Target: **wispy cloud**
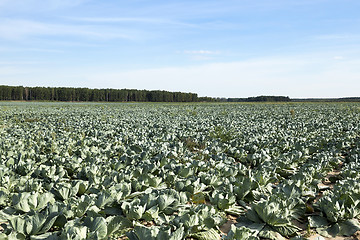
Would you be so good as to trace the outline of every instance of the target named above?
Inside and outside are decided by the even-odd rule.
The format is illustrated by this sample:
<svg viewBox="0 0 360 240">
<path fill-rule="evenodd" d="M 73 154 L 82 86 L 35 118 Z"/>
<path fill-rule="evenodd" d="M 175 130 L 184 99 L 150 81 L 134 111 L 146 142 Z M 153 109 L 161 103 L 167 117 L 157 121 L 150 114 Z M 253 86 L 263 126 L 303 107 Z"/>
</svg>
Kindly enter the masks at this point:
<svg viewBox="0 0 360 240">
<path fill-rule="evenodd" d="M 18 65 L 31 65 L 40 64 L 43 62 L 33 61 L 0 61 L 0 66 L 3 65 L 3 66 L 6 65 L 13 65 L 11 66 Z"/>
<path fill-rule="evenodd" d="M 204 50 L 184 50 L 183 53 L 190 56 L 191 60 L 199 61 L 203 61 L 214 60 L 216 55 L 218 55 L 222 52 L 218 51 Z"/>
<path fill-rule="evenodd" d="M 314 37 L 315 39 L 326 40 L 336 40 L 349 39 L 355 37 L 359 38 L 358 37 L 360 36 L 351 36 L 347 34 L 329 34 L 327 35 L 319 35 Z"/>
<path fill-rule="evenodd" d="M 30 11 L 35 12 L 52 11 L 55 10 L 75 7 L 84 4 L 84 3 L 90 1 L 88 0 L 45 0 L 47 1 L 41 0 L 0 0 L 0 12 L 26 12 Z"/>
<path fill-rule="evenodd" d="M 185 27 L 189 27 L 193 28 L 198 27 L 198 25 L 166 18 L 147 17 L 149 18 L 143 17 L 90 17 L 67 17 L 65 18 L 73 21 L 90 23 L 105 24 L 131 23 L 136 24 L 148 24 L 163 25 L 172 26 Z"/>
<path fill-rule="evenodd" d="M 40 36 L 71 36 L 92 38 L 105 40 L 108 39 L 132 39 L 136 38 L 135 32 L 127 29 L 111 28 L 110 27 L 104 28 L 100 28 L 95 26 L 83 25 L 77 25 L 55 24 L 29 20 L 19 19 L 1 19 L 0 24 L 0 38 L 6 39 L 10 39 L 14 40 L 18 39 L 20 40 L 27 37 Z"/>
<path fill-rule="evenodd" d="M 159 23 L 168 22 L 168 20 L 163 19 L 149 18 L 145 18 L 125 17 L 120 18 L 102 17 L 80 17 L 82 18 L 76 17 L 68 17 L 66 18 L 71 20 L 83 22 L 104 23 L 110 23 L 129 22 L 155 23 Z"/>
<path fill-rule="evenodd" d="M 186 54 L 201 55 L 209 55 L 220 54 L 220 51 L 216 51 L 204 50 L 185 50 L 184 53 Z"/>
</svg>

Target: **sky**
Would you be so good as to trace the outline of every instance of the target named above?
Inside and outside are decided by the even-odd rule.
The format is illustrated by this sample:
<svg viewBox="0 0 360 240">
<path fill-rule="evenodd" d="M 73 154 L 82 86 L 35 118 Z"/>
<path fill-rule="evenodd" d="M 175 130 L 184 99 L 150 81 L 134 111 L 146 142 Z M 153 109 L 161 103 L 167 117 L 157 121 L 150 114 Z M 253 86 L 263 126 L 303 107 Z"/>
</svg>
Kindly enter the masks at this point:
<svg viewBox="0 0 360 240">
<path fill-rule="evenodd" d="M 223 97 L 246 97 L 262 95 L 280 95 L 295 98 L 315 98 L 360 96 L 360 0 L 354 0 L 129 0 L 0 0 L 0 85 L 6 85 L 132 89 L 139 89 L 193 92 L 200 96 Z"/>
</svg>

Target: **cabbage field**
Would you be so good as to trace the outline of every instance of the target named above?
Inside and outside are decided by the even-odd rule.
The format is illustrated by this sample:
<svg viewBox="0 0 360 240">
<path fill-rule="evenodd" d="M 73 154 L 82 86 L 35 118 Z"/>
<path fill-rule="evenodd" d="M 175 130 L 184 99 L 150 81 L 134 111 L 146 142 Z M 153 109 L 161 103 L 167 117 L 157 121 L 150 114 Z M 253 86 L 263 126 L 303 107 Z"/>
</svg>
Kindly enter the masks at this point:
<svg viewBox="0 0 360 240">
<path fill-rule="evenodd" d="M 360 103 L 298 103 L 264 104 L 186 103 L 50 103 L 0 102 L 0 239 L 128 239 L 132 240 L 231 239 L 307 239 L 316 234 L 329 238 L 337 236 L 354 236 L 360 229 Z"/>
</svg>

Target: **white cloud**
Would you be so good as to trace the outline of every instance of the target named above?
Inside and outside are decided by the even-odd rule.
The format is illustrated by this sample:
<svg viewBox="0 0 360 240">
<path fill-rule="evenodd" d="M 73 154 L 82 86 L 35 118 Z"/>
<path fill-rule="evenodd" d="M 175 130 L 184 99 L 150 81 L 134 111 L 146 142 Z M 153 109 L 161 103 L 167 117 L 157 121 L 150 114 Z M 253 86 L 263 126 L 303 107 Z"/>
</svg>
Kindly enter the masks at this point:
<svg viewBox="0 0 360 240">
<path fill-rule="evenodd" d="M 360 89 L 360 70 L 357 66 L 360 62 L 356 60 L 333 63 L 331 61 L 313 56 L 304 56 L 300 57 L 292 57 L 257 59 L 239 62 L 205 64 L 197 66 L 150 69 L 105 73 L 103 72 L 96 74 L 82 76 L 93 87 L 131 88 L 146 89 L 162 89 L 176 91 L 197 92 L 200 96 L 235 97 L 241 97 L 261 95 L 288 95 L 291 97 L 331 97 L 354 96 L 358 95 L 358 89 Z"/>
<path fill-rule="evenodd" d="M 306 54 L 299 56 L 283 56 L 254 59 L 242 61 L 204 64 L 193 66 L 185 66 L 130 70 L 117 70 L 109 68 L 101 68 L 72 66 L 63 67 L 60 72 L 57 66 L 42 65 L 32 66 L 0 66 L 0 78 L 3 84 L 58 86 L 65 86 L 101 88 L 124 88 L 147 89 L 159 89 L 173 91 L 195 92 L 202 96 L 225 97 L 244 97 L 262 95 L 285 95 L 293 98 L 312 97 L 336 97 L 359 96 L 360 80 L 359 58 L 347 56 L 343 61 L 335 61 L 326 54 Z"/>
<path fill-rule="evenodd" d="M 345 58 L 342 56 L 334 56 L 333 59 L 336 60 L 342 60 Z"/>
</svg>

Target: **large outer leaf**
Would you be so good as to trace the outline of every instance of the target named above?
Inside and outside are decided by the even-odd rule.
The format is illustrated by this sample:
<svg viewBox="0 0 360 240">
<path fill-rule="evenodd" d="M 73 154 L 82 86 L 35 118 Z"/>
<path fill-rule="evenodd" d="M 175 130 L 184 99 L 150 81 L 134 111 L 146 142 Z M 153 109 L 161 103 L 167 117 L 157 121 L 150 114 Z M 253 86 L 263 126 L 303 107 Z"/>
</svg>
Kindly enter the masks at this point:
<svg viewBox="0 0 360 240">
<path fill-rule="evenodd" d="M 176 198 L 173 198 L 175 197 L 169 194 L 163 194 L 161 195 L 160 195 L 158 199 L 158 203 L 160 211 L 165 209 L 165 208 L 169 206 L 175 201 L 176 201 Z"/>
<path fill-rule="evenodd" d="M 105 207 L 107 205 L 109 205 L 113 203 L 114 202 L 114 198 L 110 192 L 106 191 L 102 191 L 98 196 L 98 197 L 95 203 L 97 207 L 99 207 L 101 209 Z"/>
<path fill-rule="evenodd" d="M 308 217 L 309 226 L 312 228 L 316 228 L 328 226 L 329 224 L 326 218 L 325 218 L 321 216 L 312 216 Z"/>
<path fill-rule="evenodd" d="M 209 229 L 209 230 L 196 233 L 192 234 L 190 234 L 190 236 L 199 240 L 217 240 L 221 239 L 221 237 L 219 233 L 215 230 L 213 229 Z"/>
<path fill-rule="evenodd" d="M 284 216 L 284 209 L 280 209 L 280 205 L 275 202 L 269 202 L 263 201 L 253 205 L 253 208 L 260 218 L 265 222 L 271 226 L 283 226 L 289 223 L 288 219 L 287 219 L 285 214 Z"/>
<path fill-rule="evenodd" d="M 106 221 L 103 217 L 89 218 L 89 217 L 84 220 L 84 225 L 90 230 L 90 234 L 89 232 L 88 237 L 95 237 L 98 239 L 102 239 L 106 238 L 107 234 L 107 225 Z"/>
<path fill-rule="evenodd" d="M 106 219 L 107 225 L 107 235 L 111 236 L 110 235 L 119 231 L 125 230 L 126 229 L 132 227 L 132 222 L 125 218 L 121 216 L 111 216 Z"/>
<path fill-rule="evenodd" d="M 180 240 L 184 239 L 184 229 L 185 228 L 181 227 L 179 228 L 174 232 L 172 234 L 169 239 L 170 240 Z"/>
<path fill-rule="evenodd" d="M 47 216 L 44 215 L 40 213 L 37 214 L 32 216 L 15 216 L 9 219 L 10 224 L 12 228 L 13 229 L 17 232 L 27 235 L 36 235 L 41 234 L 46 232 L 52 227 L 56 220 L 59 215 L 56 213 L 51 214 Z"/>
<path fill-rule="evenodd" d="M 348 220 L 328 226 L 316 229 L 318 233 L 326 237 L 330 237 L 330 238 L 338 236 L 351 236 L 360 229 L 360 227 L 359 222 L 355 219 L 351 220 Z"/>
<path fill-rule="evenodd" d="M 259 232 L 254 232 L 250 229 L 246 227 L 243 226 L 239 227 L 234 226 L 236 225 L 231 225 L 231 229 L 230 231 L 225 238 L 227 240 L 238 240 L 236 239 L 242 240 L 240 239 L 249 240 L 258 240 L 259 238 L 257 236 Z"/>
<path fill-rule="evenodd" d="M 31 210 L 36 211 L 41 210 L 45 208 L 49 202 L 54 202 L 54 195 L 48 192 L 43 194 L 36 193 L 24 192 L 14 195 L 12 200 L 14 208 L 18 210 L 20 210 L 24 212 L 30 212 Z"/>
<path fill-rule="evenodd" d="M 66 200 L 71 197 L 75 196 L 78 192 L 79 190 L 80 182 L 78 182 L 73 186 L 69 183 L 61 183 L 57 185 L 56 186 L 53 190 L 55 196 L 61 200 Z"/>
<path fill-rule="evenodd" d="M 280 233 L 273 231 L 270 227 L 266 227 L 260 231 L 259 236 L 260 237 L 269 239 L 274 240 L 286 240 L 286 238 L 284 238 Z"/>
<path fill-rule="evenodd" d="M 152 240 L 156 240 L 160 230 L 156 227 L 149 228 L 141 226 L 136 226 L 133 231 L 126 234 L 129 238 L 131 240 L 141 240 L 145 239 Z"/>
<path fill-rule="evenodd" d="M 60 236 L 61 238 L 61 240 L 69 240 L 67 239 L 76 240 L 83 240 L 87 239 L 87 234 L 88 228 L 85 226 L 80 225 L 77 221 L 69 221 L 65 226 Z"/>
</svg>

